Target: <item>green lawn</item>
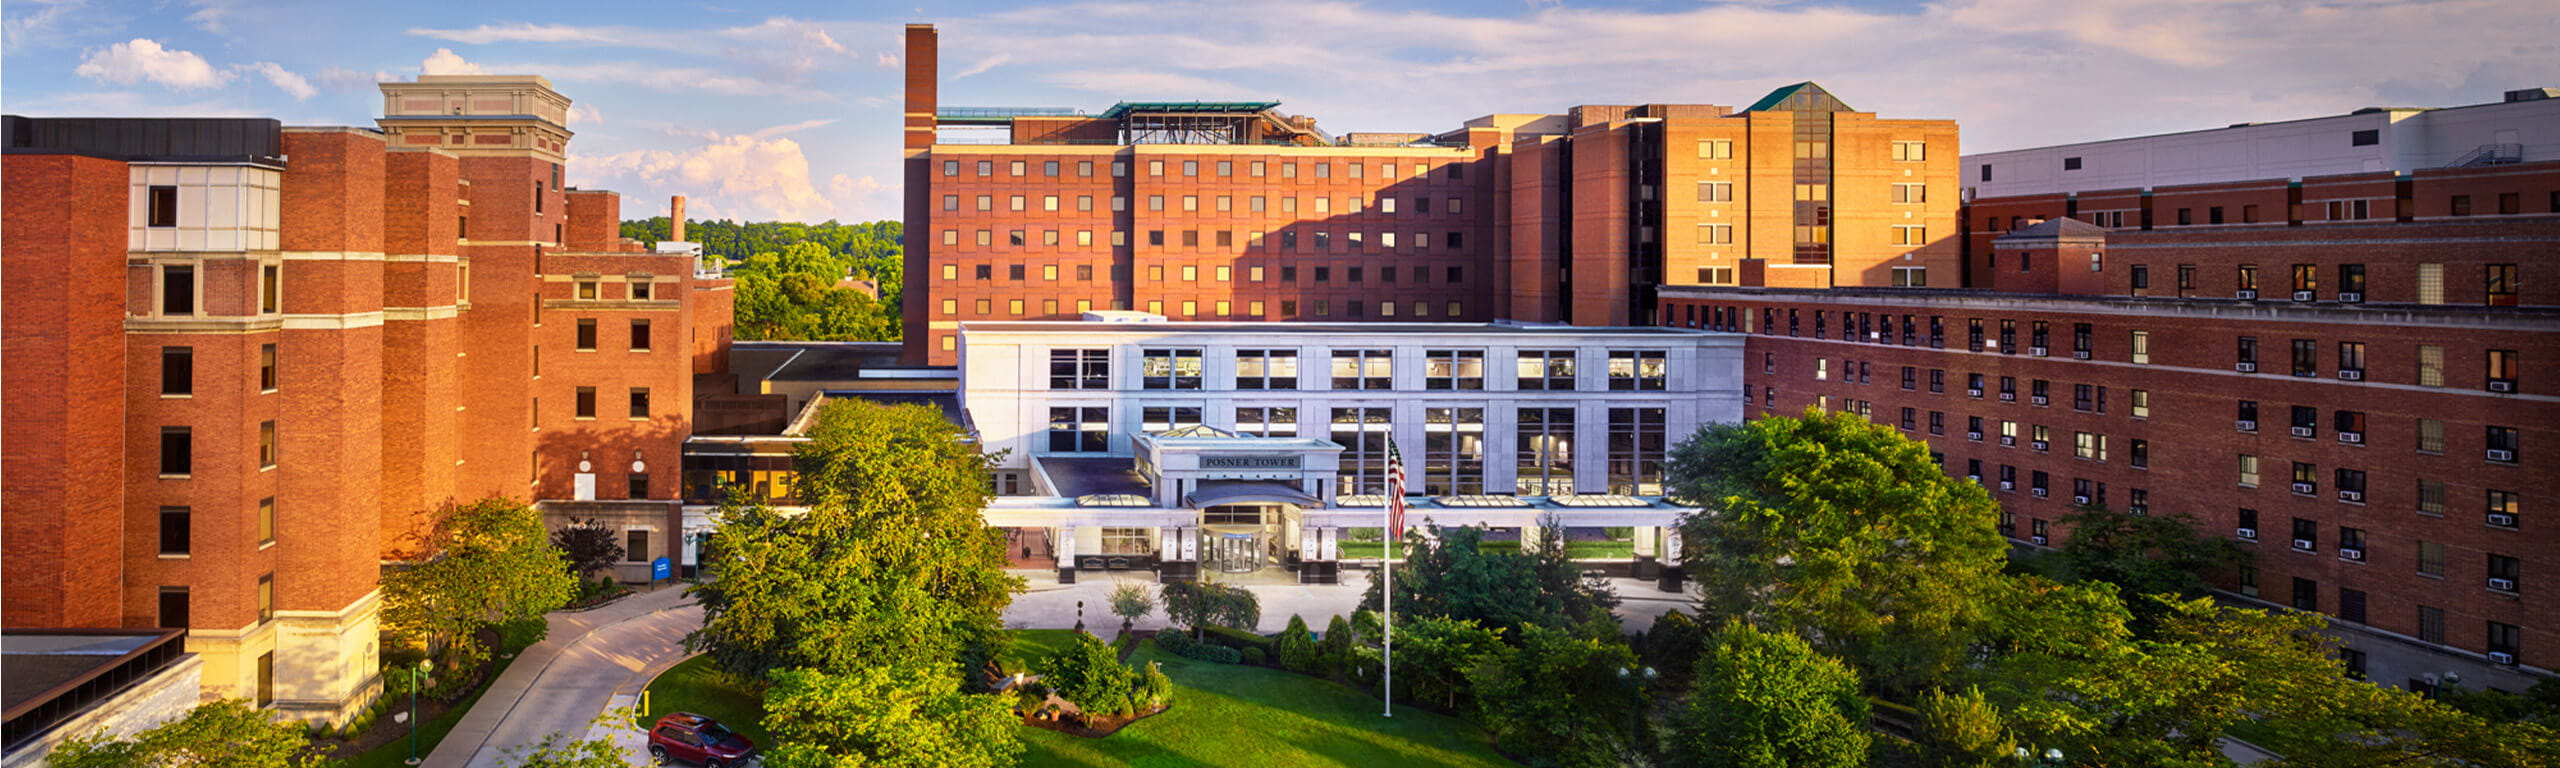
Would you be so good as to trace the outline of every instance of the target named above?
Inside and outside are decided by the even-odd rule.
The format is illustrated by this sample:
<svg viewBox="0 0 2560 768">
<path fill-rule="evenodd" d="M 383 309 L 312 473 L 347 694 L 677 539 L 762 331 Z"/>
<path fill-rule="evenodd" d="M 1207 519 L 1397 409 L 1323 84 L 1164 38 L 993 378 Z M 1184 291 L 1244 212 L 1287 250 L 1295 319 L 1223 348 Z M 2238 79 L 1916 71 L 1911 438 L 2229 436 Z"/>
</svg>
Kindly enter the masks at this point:
<svg viewBox="0 0 2560 768">
<path fill-rule="evenodd" d="M 1598 540 L 1596 541 L 1571 541 L 1566 543 L 1566 550 L 1569 559 L 1579 560 L 1592 559 L 1630 559 L 1634 558 L 1632 541 L 1620 540 Z"/>
<path fill-rule="evenodd" d="M 681 711 L 709 716 L 753 740 L 761 747 L 769 747 L 773 741 L 761 722 L 764 712 L 762 699 L 719 670 L 707 656 L 696 656 L 670 668 L 648 686 L 649 711 L 643 713 L 642 724 L 653 723 L 664 714 Z"/>
<path fill-rule="evenodd" d="M 1017 630 L 1008 632 L 1012 637 L 1011 646 L 999 661 L 999 666 L 1007 672 L 1025 671 L 1036 661 L 1071 647 L 1075 631 L 1071 629 L 1044 629 L 1040 630 Z M 1097 637 L 1106 634 L 1117 636 L 1117 628 L 1088 624 L 1097 631 Z"/>
<path fill-rule="evenodd" d="M 1313 766 L 1514 766 L 1492 751 L 1482 730 L 1461 720 L 1407 708 L 1390 718 L 1382 717 L 1378 701 L 1351 688 L 1277 669 L 1216 664 L 1179 657 L 1159 650 L 1149 641 L 1131 659 L 1137 664 L 1158 660 L 1176 685 L 1174 709 L 1133 724 L 1106 739 L 1087 739 L 1026 726 L 1024 766 L 1140 766 L 1144 767 L 1262 765 Z"/>
</svg>

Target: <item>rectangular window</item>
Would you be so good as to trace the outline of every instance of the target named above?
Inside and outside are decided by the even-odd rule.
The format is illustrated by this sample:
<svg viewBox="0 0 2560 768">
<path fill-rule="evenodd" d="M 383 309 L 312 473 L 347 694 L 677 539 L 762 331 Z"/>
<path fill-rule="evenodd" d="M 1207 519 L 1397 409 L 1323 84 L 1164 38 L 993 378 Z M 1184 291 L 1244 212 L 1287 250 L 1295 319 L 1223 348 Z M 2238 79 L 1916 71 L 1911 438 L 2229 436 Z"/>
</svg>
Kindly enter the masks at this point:
<svg viewBox="0 0 2560 768">
<path fill-rule="evenodd" d="M 1293 407 L 1238 407 L 1236 411 L 1236 431 L 1240 434 L 1264 437 L 1295 437 L 1298 433 L 1298 422 L 1297 409 Z"/>
<path fill-rule="evenodd" d="M 1049 412 L 1048 449 L 1049 453 L 1093 453 L 1106 451 L 1108 434 L 1108 409 L 1104 407 L 1050 407 Z"/>
<path fill-rule="evenodd" d="M 1339 460 L 1336 480 L 1338 493 L 1345 495 L 1382 494 L 1390 492 L 1386 482 L 1387 450 L 1388 435 L 1392 432 L 1393 410 L 1387 407 L 1338 407 L 1330 409 L 1329 439 L 1344 447 Z M 1397 488 L 1392 491 L 1401 494 L 1405 489 Z M 1292 166 L 1283 164 L 1284 171 Z"/>
<path fill-rule="evenodd" d="M 1144 349 L 1142 360 L 1142 389 L 1200 389 L 1203 366 L 1201 349 L 1169 349 Z"/>
<path fill-rule="evenodd" d="M 160 393 L 165 396 L 186 396 L 192 394 L 193 371 L 192 347 L 171 346 L 163 348 L 161 359 L 161 382 Z"/>
<path fill-rule="evenodd" d="M 1087 349 L 1051 349 L 1050 354 L 1050 389 L 1109 389 L 1109 349 L 1105 348 Z"/>
<path fill-rule="evenodd" d="M 2487 368 L 2486 373 L 2487 387 L 2490 392 L 2509 393 L 2516 392 L 2520 367 L 2520 354 L 2515 350 L 2491 349 L 2486 351 Z"/>
<path fill-rule="evenodd" d="M 161 427 L 160 458 L 159 474 L 165 476 L 185 477 L 191 474 L 192 456 L 191 428 L 187 427 Z"/>
<path fill-rule="evenodd" d="M 1609 492 L 1642 496 L 1657 496 L 1663 494 L 1661 466 L 1666 443 L 1665 408 L 1610 408 L 1609 413 L 1608 450 L 1607 461 Z"/>
<path fill-rule="evenodd" d="M 280 265 L 266 265 L 261 268 L 260 295 L 260 312 L 268 314 L 281 312 L 280 295 Z"/>
<path fill-rule="evenodd" d="M 195 270 L 193 266 L 177 265 L 167 265 L 162 268 L 161 293 L 161 314 L 174 316 L 193 315 L 195 311 Z"/>
<path fill-rule="evenodd" d="M 1476 495 L 1484 493 L 1484 421 L 1482 408 L 1463 407 L 1459 408 L 1425 408 L 1425 438 L 1423 463 L 1424 493 L 1430 495 Z"/>
<path fill-rule="evenodd" d="M 1426 354 L 1425 381 L 1427 390 L 1482 390 L 1484 380 L 1484 352 L 1480 350 L 1428 350 Z"/>
<path fill-rule="evenodd" d="M 1662 350 L 1611 350 L 1608 373 L 1611 391 L 1659 391 L 1667 389 L 1667 353 Z"/>
<path fill-rule="evenodd" d="M 1293 349 L 1238 349 L 1236 353 L 1236 372 L 1235 389 L 1293 390 L 1298 388 L 1298 351 Z"/>
<path fill-rule="evenodd" d="M 2434 345 L 2419 345 L 2417 349 L 2418 370 L 2416 374 L 2417 384 L 2423 386 L 2439 387 L 2444 386 L 2443 372 L 2444 368 L 2444 358 L 2443 347 Z"/>
<path fill-rule="evenodd" d="M 1392 350 L 1346 350 L 1338 349 L 1331 352 L 1331 388 L 1335 390 L 1385 390 L 1392 388 Z"/>
<path fill-rule="evenodd" d="M 1576 352 L 1572 350 L 1519 350 L 1517 360 L 1517 389 L 1524 390 L 1568 391 L 1575 389 Z"/>
<path fill-rule="evenodd" d="M 580 351 L 595 351 L 597 347 L 597 321 L 593 318 L 582 318 L 577 320 L 576 331 L 576 348 Z"/>
<path fill-rule="evenodd" d="M 186 506 L 164 506 L 159 509 L 159 554 L 165 556 L 185 556 L 191 554 L 191 510 Z"/>
<path fill-rule="evenodd" d="M 2310 339 L 2292 339 L 2291 344 L 2292 375 L 2299 377 L 2317 377 L 2317 343 Z"/>
<path fill-rule="evenodd" d="M 2244 487 L 2257 487 L 2260 481 L 2259 462 L 2257 455 L 2241 454 L 2238 458 L 2238 484 Z"/>
<path fill-rule="evenodd" d="M 2130 361 L 2135 364 L 2150 364 L 2149 335 L 2146 331 L 2131 331 L 2130 342 Z"/>
<path fill-rule="evenodd" d="M 652 349 L 651 329 L 650 320 L 644 319 L 635 319 L 630 321 L 630 350 L 637 352 L 646 352 Z"/>
<path fill-rule="evenodd" d="M 258 510 L 257 530 L 260 545 L 271 544 L 275 541 L 276 533 L 275 499 L 271 496 L 261 500 Z"/>
<path fill-rule="evenodd" d="M 1141 428 L 1145 433 L 1154 434 L 1186 427 L 1199 426 L 1202 422 L 1202 409 L 1197 406 L 1146 406 L 1141 409 Z"/>
<path fill-rule="evenodd" d="M 269 420 L 261 423 L 258 438 L 258 449 L 259 465 L 261 469 L 272 469 L 277 465 L 278 453 L 276 422 Z"/>
<path fill-rule="evenodd" d="M 629 418 L 635 420 L 644 420 L 650 418 L 651 414 L 650 393 L 649 388 L 635 387 L 629 389 L 628 397 L 629 405 Z"/>
<path fill-rule="evenodd" d="M 2417 609 L 2418 638 L 2425 642 L 2441 644 L 2444 642 L 2444 622 L 2442 608 L 2421 605 Z"/>
</svg>

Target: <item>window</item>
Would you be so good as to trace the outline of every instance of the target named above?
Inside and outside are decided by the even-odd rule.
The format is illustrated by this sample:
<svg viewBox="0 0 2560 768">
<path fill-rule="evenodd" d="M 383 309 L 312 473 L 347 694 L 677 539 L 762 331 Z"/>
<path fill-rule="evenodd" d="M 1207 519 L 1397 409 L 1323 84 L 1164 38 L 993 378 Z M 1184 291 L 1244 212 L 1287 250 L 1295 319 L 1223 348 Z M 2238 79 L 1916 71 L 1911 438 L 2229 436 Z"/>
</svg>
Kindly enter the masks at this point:
<svg viewBox="0 0 2560 768">
<path fill-rule="evenodd" d="M 1731 244 L 1733 240 L 1733 229 L 1731 225 L 1723 224 L 1698 224 L 1697 229 L 1697 244 L 1704 245 L 1712 245 Z"/>
<path fill-rule="evenodd" d="M 1199 425 L 1203 423 L 1201 406 L 1146 406 L 1141 409 L 1141 431 L 1152 434 Z"/>
<path fill-rule="evenodd" d="M 167 396 L 187 396 L 192 394 L 193 368 L 192 347 L 171 346 L 162 348 L 160 394 Z"/>
<path fill-rule="evenodd" d="M 191 474 L 192 454 L 191 428 L 187 427 L 164 427 L 161 431 L 159 474 L 163 476 L 184 477 Z"/>
<path fill-rule="evenodd" d="M 1236 389 L 1273 390 L 1293 390 L 1298 388 L 1298 351 L 1293 349 L 1240 349 L 1236 351 Z"/>
<path fill-rule="evenodd" d="M 1142 389 L 1200 389 L 1203 368 L 1201 350 L 1191 349 L 1143 349 L 1142 366 Z"/>
<path fill-rule="evenodd" d="M 2298 551 L 2309 552 L 2317 552 L 2318 525 L 2314 520 L 2297 517 L 2292 519 L 2291 527 L 2292 548 Z"/>
<path fill-rule="evenodd" d="M 2247 432 L 2255 432 L 2258 426 L 2259 412 L 2257 401 L 2249 400 L 2239 400 L 2236 408 L 2235 427 L 2238 431 Z"/>
<path fill-rule="evenodd" d="M 1967 351 L 1979 352 L 1983 351 L 1985 334 L 1982 320 L 1978 318 L 1968 318 L 1968 324 Z"/>
<path fill-rule="evenodd" d="M 2252 336 L 2239 336 L 2236 341 L 2235 362 L 2235 370 L 2246 373 L 2255 372 L 2259 361 L 2257 339 Z"/>
<path fill-rule="evenodd" d="M 1050 407 L 1049 412 L 1048 451 L 1052 453 L 1084 453 L 1103 452 L 1107 450 L 1108 423 L 1108 409 L 1103 407 Z"/>
<path fill-rule="evenodd" d="M 260 295 L 260 309 L 262 313 L 273 314 L 281 311 L 280 296 L 280 265 L 266 265 L 261 268 Z"/>
<path fill-rule="evenodd" d="M 1268 437 L 1295 437 L 1298 433 L 1297 409 L 1293 407 L 1238 407 L 1236 411 L 1236 431 L 1240 434 Z"/>
<path fill-rule="evenodd" d="M 2418 498 L 2417 511 L 2424 515 L 2441 517 L 2445 510 L 2445 491 L 2442 481 L 2422 478 L 2418 482 Z"/>
<path fill-rule="evenodd" d="M 1385 390 L 1392 388 L 1392 350 L 1337 350 L 1331 352 L 1331 388 L 1337 390 Z"/>
<path fill-rule="evenodd" d="M 2290 434 L 2297 438 L 2315 438 L 2317 434 L 2317 408 L 2312 406 L 2295 405 L 2290 408 Z"/>
<path fill-rule="evenodd" d="M 2507 528 L 2518 528 L 2520 521 L 2519 511 L 2521 494 L 2510 491 L 2492 489 L 2485 492 L 2487 517 L 2487 524 L 2494 527 Z"/>
<path fill-rule="evenodd" d="M 1698 159 L 1732 159 L 1732 141 L 1728 139 L 1710 139 L 1698 141 Z"/>
<path fill-rule="evenodd" d="M 2365 430 L 2365 414 L 2357 411 L 2340 410 L 2333 413 L 2333 425 L 2340 443 L 2355 444 L 2362 444 Z"/>
<path fill-rule="evenodd" d="M 2338 497 L 2343 502 L 2360 504 L 2364 503 L 2366 486 L 2366 474 L 2363 470 L 2346 469 L 2336 469 L 2334 476 Z"/>
<path fill-rule="evenodd" d="M 2521 635 L 2520 627 L 2490 620 L 2487 624 L 2487 637 L 2486 648 L 2493 662 L 2508 666 L 2515 665 L 2516 656 L 2520 649 Z"/>
<path fill-rule="evenodd" d="M 650 320 L 644 319 L 635 319 L 630 321 L 630 351 L 645 352 L 652 350 L 652 341 Z"/>
<path fill-rule="evenodd" d="M 2240 454 L 2238 458 L 2238 482 L 2240 486 L 2253 488 L 2258 486 L 2260 479 L 2258 456 L 2247 454 Z"/>
<path fill-rule="evenodd" d="M 1898 266 L 1892 268 L 1892 285 L 1898 287 L 1927 287 L 1926 267 L 1904 267 Z M 1726 285 L 1732 282 L 1729 272 L 1726 278 L 1721 282 Z"/>
<path fill-rule="evenodd" d="M 1697 183 L 1697 202 L 1732 202 L 1732 182 L 1702 181 Z M 1897 185 L 1897 195 L 1900 191 L 1899 187 L 1904 185 Z M 1896 202 L 1905 202 L 1897 198 Z"/>
<path fill-rule="evenodd" d="M 1423 461 L 1424 493 L 1431 495 L 1471 495 L 1484 493 L 1484 421 L 1482 408 L 1425 408 L 1425 440 Z"/>
<path fill-rule="evenodd" d="M 2075 432 L 2075 454 L 2077 458 L 2098 461 L 2107 461 L 2107 440 L 2106 435 L 2086 432 Z"/>
<path fill-rule="evenodd" d="M 273 574 L 269 573 L 259 577 L 256 587 L 257 620 L 262 623 L 274 619 Z M 267 682 L 268 666 L 271 662 L 271 654 L 260 658 L 261 700 L 267 699 Z"/>
<path fill-rule="evenodd" d="M 2351 146 L 2371 146 L 2379 144 L 2379 129 L 2362 129 L 2351 132 L 2350 142 Z"/>
<path fill-rule="evenodd" d="M 2513 464 L 2517 461 L 2520 451 L 2520 432 L 2517 428 L 2502 426 L 2487 426 L 2486 431 L 2487 459 L 2492 462 Z"/>
<path fill-rule="evenodd" d="M 173 185 L 153 185 L 148 187 L 148 227 L 165 228 L 177 226 L 178 199 L 177 188 Z"/>
<path fill-rule="evenodd" d="M 259 465 L 261 469 L 273 469 L 277 465 L 278 453 L 276 423 L 270 420 L 261 422 L 258 438 L 258 451 Z"/>
<path fill-rule="evenodd" d="M 177 265 L 168 265 L 161 268 L 161 314 L 166 315 L 191 315 L 195 313 L 195 270 L 193 266 Z"/>
<path fill-rule="evenodd" d="M 1572 350 L 1519 350 L 1517 360 L 1517 389 L 1524 390 L 1568 391 L 1575 389 L 1575 370 L 1576 352 Z"/>
<path fill-rule="evenodd" d="M 2130 342 L 2130 361 L 2135 364 L 2150 364 L 2149 335 L 2146 331 L 2131 331 Z"/>
<path fill-rule="evenodd" d="M 2317 343 L 2310 339 L 2292 339 L 2291 344 L 2292 375 L 2299 377 L 2317 377 Z"/>
<path fill-rule="evenodd" d="M 1483 390 L 1484 354 L 1483 350 L 1428 350 L 1426 354 L 1425 378 L 1427 390 Z"/>
<path fill-rule="evenodd" d="M 1386 493 L 1387 439 L 1392 429 L 1393 410 L 1387 407 L 1337 407 L 1329 410 L 1329 439 L 1345 447 L 1339 461 L 1336 481 L 1337 493 L 1345 495 Z M 1395 488 L 1393 492 L 1402 493 L 1404 488 Z"/>
<path fill-rule="evenodd" d="M 2441 608 L 2421 605 L 2417 610 L 2418 637 L 2425 642 L 2442 644 L 2444 640 L 2444 622 Z"/>
<path fill-rule="evenodd" d="M 1899 204 L 1917 204 L 1926 202 L 1925 184 L 1906 184 L 1898 183 L 1892 185 L 1891 196 L 1891 202 Z"/>
<path fill-rule="evenodd" d="M 1608 454 L 1607 458 L 1609 493 L 1652 496 L 1663 494 L 1661 467 L 1665 446 L 1665 408 L 1609 408 Z"/>
<path fill-rule="evenodd" d="M 594 387 L 577 387 L 575 395 L 575 417 L 581 419 L 592 419 L 596 417 L 597 404 L 596 399 L 596 391 Z"/>
<path fill-rule="evenodd" d="M 2292 580 L 2291 606 L 2298 610 L 2305 611 L 2318 611 L 2318 586 L 2315 580 L 2297 577 Z"/>
<path fill-rule="evenodd" d="M 2360 342 L 2339 342 L 2338 347 L 2338 377 L 2343 380 L 2362 380 L 2365 367 L 2365 345 Z"/>
<path fill-rule="evenodd" d="M 650 393 L 649 388 L 635 387 L 629 389 L 628 397 L 629 405 L 629 418 L 635 420 L 644 420 L 650 418 Z"/>
<path fill-rule="evenodd" d="M 159 554 L 163 556 L 188 556 L 191 552 L 191 510 L 186 506 L 164 506 L 159 509 Z"/>
<path fill-rule="evenodd" d="M 2513 593 L 2520 591 L 2520 560 L 2514 557 L 2490 553 L 2487 557 L 2487 568 L 2489 579 L 2489 588 L 2495 591 Z"/>
<path fill-rule="evenodd" d="M 268 497 L 261 500 L 257 513 L 258 517 L 256 522 L 258 538 L 261 545 L 272 544 L 276 540 L 276 531 L 275 498 Z"/>
<path fill-rule="evenodd" d="M 593 318 L 582 318 L 577 320 L 576 333 L 576 349 L 580 351 L 595 351 L 597 347 L 597 321 Z"/>
<path fill-rule="evenodd" d="M 1627 391 L 1631 390 L 1658 391 L 1667 388 L 1667 371 L 1666 352 L 1662 350 L 1611 350 L 1609 368 L 1610 389 L 1614 391 Z"/>
<path fill-rule="evenodd" d="M 2439 305 L 2444 303 L 2443 265 L 2438 263 L 2422 263 L 2417 266 L 2417 303 L 2424 305 Z"/>
<path fill-rule="evenodd" d="M 2486 374 L 2488 391 L 2510 393 L 2517 391 L 2517 382 L 2520 365 L 2520 357 L 2518 352 L 2514 350 L 2491 349 L 2486 351 L 2487 370 Z"/>
<path fill-rule="evenodd" d="M 1945 382 L 1945 371 L 1941 369 L 1930 369 L 1929 374 L 1929 392 L 1933 394 L 1944 394 Z"/>
<path fill-rule="evenodd" d="M 2150 414 L 2150 398 L 2147 390 L 2136 389 L 2130 391 L 2130 416 L 2139 419 L 2147 419 Z"/>
</svg>

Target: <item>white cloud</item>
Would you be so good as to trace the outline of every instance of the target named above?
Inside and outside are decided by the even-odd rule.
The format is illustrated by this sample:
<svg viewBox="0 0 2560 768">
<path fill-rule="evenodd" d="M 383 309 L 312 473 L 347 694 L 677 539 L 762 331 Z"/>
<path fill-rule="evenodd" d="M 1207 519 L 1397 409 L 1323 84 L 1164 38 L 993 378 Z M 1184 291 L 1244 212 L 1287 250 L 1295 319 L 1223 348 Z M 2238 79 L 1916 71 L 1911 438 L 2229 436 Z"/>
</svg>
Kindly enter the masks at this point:
<svg viewBox="0 0 2560 768">
<path fill-rule="evenodd" d="M 889 69 L 896 69 L 900 67 L 901 60 L 899 56 L 887 51 L 880 51 L 875 54 L 875 62 L 880 68 Z"/>
<path fill-rule="evenodd" d="M 275 62 L 258 62 L 253 64 L 243 65 L 236 69 L 255 72 L 263 76 L 273 85 L 291 95 L 297 100 L 307 100 L 317 92 L 309 80 L 298 74 L 291 72 Z"/>
<path fill-rule="evenodd" d="M 1060 72 L 1042 76 L 1041 80 L 1065 87 L 1111 95 L 1115 98 L 1160 100 L 1183 98 L 1194 98 L 1210 100 L 1239 98 L 1249 96 L 1243 87 L 1228 82 L 1172 72 L 1141 70 L 1114 69 L 1110 70 L 1077 70 Z"/>
<path fill-rule="evenodd" d="M 950 79 L 959 79 L 986 72 L 1015 60 L 1013 55 L 1000 53 L 980 60 L 976 63 L 949 76 Z"/>
<path fill-rule="evenodd" d="M 138 38 L 91 52 L 75 70 L 76 74 L 94 79 L 128 85 L 147 80 L 172 88 L 186 90 L 218 87 L 229 81 L 231 74 L 214 68 L 203 58 L 195 53 L 170 49 L 149 38 Z"/>
<path fill-rule="evenodd" d="M 599 156 L 582 156 L 571 159 L 572 174 L 602 180 L 602 186 L 637 185 L 641 189 L 626 189 L 626 196 L 687 194 L 692 210 L 701 217 L 815 222 L 839 216 L 852 210 L 851 198 L 882 191 L 882 185 L 867 176 L 857 179 L 838 174 L 826 179 L 824 192 L 813 181 L 802 146 L 794 140 L 777 135 L 810 125 L 777 126 L 748 134 L 732 135 L 704 132 L 698 145 L 674 149 L 646 149 Z"/>
<path fill-rule="evenodd" d="M 187 20 L 202 30 L 216 34 L 227 34 L 226 21 L 238 8 L 240 0 L 190 0 L 190 4 L 196 9 L 187 16 Z"/>
<path fill-rule="evenodd" d="M 602 123 L 604 118 L 599 109 L 591 104 L 583 103 L 573 103 L 567 112 L 567 124 L 572 125 L 592 125 Z"/>
<path fill-rule="evenodd" d="M 398 77 L 389 72 L 380 70 L 369 72 L 332 66 L 321 69 L 316 78 L 320 87 L 332 91 L 345 91 L 372 90 L 377 83 L 396 81 Z"/>
<path fill-rule="evenodd" d="M 421 62 L 421 73 L 428 75 L 465 74 L 484 74 L 485 70 L 478 65 L 467 61 L 459 55 L 446 48 L 439 48 Z"/>
<path fill-rule="evenodd" d="M 85 8 L 86 0 L 19 0 L 0 7 L 0 43 L 9 49 L 20 49 L 68 22 Z"/>
<path fill-rule="evenodd" d="M 460 43 L 480 45 L 505 42 L 626 44 L 636 41 L 656 41 L 662 38 L 646 31 L 625 27 L 601 26 L 519 24 L 483 25 L 468 29 L 448 29 L 414 28 L 407 30 L 409 34 Z"/>
</svg>

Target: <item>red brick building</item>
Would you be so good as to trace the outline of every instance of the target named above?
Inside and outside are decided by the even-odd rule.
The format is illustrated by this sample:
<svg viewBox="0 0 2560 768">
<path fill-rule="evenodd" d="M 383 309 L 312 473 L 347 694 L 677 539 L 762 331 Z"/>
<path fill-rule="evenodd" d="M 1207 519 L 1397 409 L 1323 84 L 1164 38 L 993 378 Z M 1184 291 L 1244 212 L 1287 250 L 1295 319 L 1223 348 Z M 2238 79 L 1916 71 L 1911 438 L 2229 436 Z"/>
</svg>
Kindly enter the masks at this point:
<svg viewBox="0 0 2560 768">
<path fill-rule="evenodd" d="M 286 127 L 267 119 L 7 119 L 5 224 L 6 618 L 15 627 L 186 627 L 208 694 L 248 698 L 297 718 L 340 723 L 379 692 L 378 576 L 383 565 L 413 556 L 426 516 L 439 506 L 493 495 L 540 503 L 556 517 L 608 517 L 637 532 L 676 529 L 676 448 L 689 432 L 693 375 L 724 371 L 729 283 L 685 253 L 648 253 L 618 236 L 618 198 L 561 184 L 567 101 L 536 76 L 434 76 L 386 85 L 382 128 Z M 674 537 L 640 534 L 634 560 L 676 552 Z"/>
<path fill-rule="evenodd" d="M 2380 681 L 2422 688 L 2455 671 L 2472 684 L 2519 690 L 2560 665 L 2560 616 L 2543 580 L 2560 568 L 2543 513 L 2560 506 L 2549 481 L 2560 476 L 2560 400 L 2542 370 L 2560 349 L 2560 162 L 2505 162 L 2473 166 L 1974 199 L 1964 215 L 1969 226 L 1966 290 L 1666 288 L 1664 323 L 1750 334 L 1746 379 L 1761 414 L 1788 414 L 1810 407 L 1851 410 L 1931 443 L 1950 473 L 1982 481 L 2005 506 L 2003 530 L 2023 545 L 2058 545 L 2069 535 L 2056 520 L 2084 504 L 2137 513 L 2190 515 L 2208 534 L 2238 541 L 2254 557 L 2218 585 L 2235 598 L 2329 614 L 2354 666 Z"/>
<path fill-rule="evenodd" d="M 925 24 L 907 28 L 905 324 L 908 362 L 950 364 L 959 322 L 1073 318 L 1092 310 L 1141 310 L 1183 320 L 1482 321 L 1499 318 L 1602 325 L 1654 323 L 1660 286 L 1698 284 L 1801 286 L 1930 284 L 1956 284 L 1958 260 L 1955 128 L 1951 121 L 1885 119 L 1855 111 L 1811 82 L 1788 86 L 1743 109 L 1712 105 L 1583 105 L 1559 114 L 1495 114 L 1438 134 L 1327 134 L 1311 118 L 1281 113 L 1276 102 L 1122 102 L 1095 116 L 1071 109 L 942 107 L 937 76 L 937 32 Z"/>
</svg>

